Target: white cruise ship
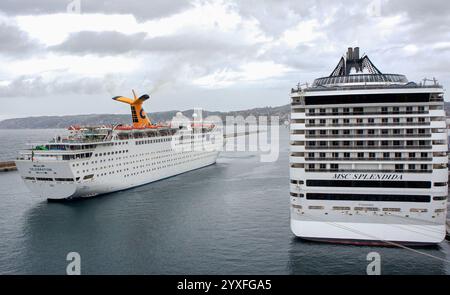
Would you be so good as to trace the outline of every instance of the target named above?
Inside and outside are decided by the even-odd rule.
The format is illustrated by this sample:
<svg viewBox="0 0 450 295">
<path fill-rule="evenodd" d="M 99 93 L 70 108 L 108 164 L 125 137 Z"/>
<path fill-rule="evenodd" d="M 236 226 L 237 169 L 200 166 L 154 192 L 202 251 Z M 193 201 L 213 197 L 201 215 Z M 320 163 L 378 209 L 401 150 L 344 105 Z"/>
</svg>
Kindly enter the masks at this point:
<svg viewBox="0 0 450 295">
<path fill-rule="evenodd" d="M 179 113 L 169 126 L 153 125 L 146 114 L 142 107 L 143 102 L 148 99 L 148 94 L 137 98 L 133 91 L 134 99 L 123 97 L 113 97 L 114 100 L 130 104 L 131 108 L 133 125 L 127 126 L 122 125 L 106 127 L 69 127 L 70 135 L 65 137 L 59 136 L 50 142 L 21 151 L 16 163 L 19 172 L 28 187 L 35 195 L 52 200 L 79 198 L 89 197 L 126 189 L 141 185 L 210 165 L 215 163 L 223 141 L 223 134 L 219 126 L 202 121 L 200 117 L 190 121 Z"/>
<path fill-rule="evenodd" d="M 408 81 L 404 75 L 394 74 L 382 74 L 367 56 L 359 57 L 359 48 L 349 48 L 346 56 L 342 58 L 330 76 L 316 79 L 312 85 L 299 85 L 291 94 L 290 177 L 291 212 L 291 229 L 296 236 L 310 240 L 338 243 L 381 245 L 404 244 L 419 245 L 440 243 L 445 238 L 447 209 L 448 179 L 447 136 L 444 106 L 444 90 L 435 80 L 418 84 Z"/>
</svg>

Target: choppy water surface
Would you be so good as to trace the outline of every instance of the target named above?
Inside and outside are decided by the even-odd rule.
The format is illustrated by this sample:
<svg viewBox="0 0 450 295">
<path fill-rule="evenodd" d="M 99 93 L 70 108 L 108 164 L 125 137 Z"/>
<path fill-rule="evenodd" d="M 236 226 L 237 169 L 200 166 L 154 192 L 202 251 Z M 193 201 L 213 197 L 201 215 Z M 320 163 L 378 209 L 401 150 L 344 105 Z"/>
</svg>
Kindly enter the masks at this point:
<svg viewBox="0 0 450 295">
<path fill-rule="evenodd" d="M 361 247 L 311 243 L 295 239 L 289 228 L 288 130 L 281 129 L 281 150 L 279 160 L 273 163 L 260 163 L 258 153 L 222 153 L 215 165 L 141 187 L 88 200 L 66 203 L 49 203 L 33 198 L 22 183 L 17 173 L 0 173 L 0 274 L 64 274 L 67 263 L 65 259 L 68 252 L 77 251 L 81 256 L 82 274 L 365 274 L 367 265 L 366 256 L 369 252 L 375 251 L 381 254 L 383 274 L 450 274 L 450 265 L 404 249 Z M 450 248 L 447 241 L 437 247 L 418 250 L 440 257 L 450 259 Z M 14 146 L 15 134 L 0 131 L 1 140 L 0 152 L 7 146 Z M 22 130 L 22 142 L 37 131 Z M 56 131 L 48 131 L 50 136 L 42 133 L 36 140 L 52 137 Z"/>
</svg>

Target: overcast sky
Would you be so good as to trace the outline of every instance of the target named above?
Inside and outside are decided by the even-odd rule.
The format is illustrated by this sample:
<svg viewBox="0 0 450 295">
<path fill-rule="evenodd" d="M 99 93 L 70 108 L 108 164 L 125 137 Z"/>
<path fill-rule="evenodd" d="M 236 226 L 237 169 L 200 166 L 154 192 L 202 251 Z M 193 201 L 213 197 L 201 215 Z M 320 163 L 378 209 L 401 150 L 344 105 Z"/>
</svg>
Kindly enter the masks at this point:
<svg viewBox="0 0 450 295">
<path fill-rule="evenodd" d="M 128 113 L 128 108 L 110 99 L 117 95 L 130 96 L 133 88 L 139 93 L 149 93 L 152 97 L 146 104 L 147 112 L 201 107 L 210 110 L 234 110 L 264 106 L 276 106 L 289 103 L 289 90 L 299 82 L 311 82 L 316 77 L 329 75 L 349 46 L 360 46 L 382 72 L 406 74 L 410 80 L 418 81 L 426 77 L 436 77 L 446 88 L 450 83 L 450 0 L 385 0 L 363 1 L 294 0 L 192 1 L 172 0 L 168 1 L 112 0 L 0 0 L 0 119 L 38 115 L 105 113 Z"/>
</svg>

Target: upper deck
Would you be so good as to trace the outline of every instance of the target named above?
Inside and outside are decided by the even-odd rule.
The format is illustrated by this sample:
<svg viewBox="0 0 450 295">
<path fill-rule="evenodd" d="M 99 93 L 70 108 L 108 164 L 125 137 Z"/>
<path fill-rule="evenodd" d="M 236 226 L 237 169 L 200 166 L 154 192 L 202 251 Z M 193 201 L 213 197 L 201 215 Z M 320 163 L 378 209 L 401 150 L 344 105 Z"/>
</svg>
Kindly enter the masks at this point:
<svg viewBox="0 0 450 295">
<path fill-rule="evenodd" d="M 297 87 L 291 90 L 291 97 L 297 96 L 336 95 L 351 93 L 369 94 L 376 93 L 387 93 L 391 92 L 396 93 L 438 93 L 443 92 L 443 87 L 439 85 L 436 79 L 429 80 L 425 79 L 420 83 L 410 82 L 405 75 L 397 74 L 386 74 L 381 72 L 370 60 L 367 55 L 359 59 L 359 48 L 349 48 L 346 58 L 342 57 L 340 61 L 330 76 L 315 79 L 312 85 L 305 84 L 303 85 L 298 84 Z"/>
</svg>

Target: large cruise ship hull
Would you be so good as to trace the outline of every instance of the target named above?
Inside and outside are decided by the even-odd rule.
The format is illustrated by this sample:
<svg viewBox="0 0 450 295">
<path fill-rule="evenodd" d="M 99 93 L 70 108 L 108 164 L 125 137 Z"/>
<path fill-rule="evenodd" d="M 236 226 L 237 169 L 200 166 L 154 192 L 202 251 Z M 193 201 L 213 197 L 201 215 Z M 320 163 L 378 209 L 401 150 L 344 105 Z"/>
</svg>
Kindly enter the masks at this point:
<svg viewBox="0 0 450 295">
<path fill-rule="evenodd" d="M 145 174 L 140 177 L 133 179 L 129 178 L 128 180 L 118 179 L 120 177 L 113 177 L 103 180 L 98 180 L 94 177 L 93 179 L 87 181 L 69 182 L 62 181 L 57 183 L 49 181 L 25 181 L 28 188 L 37 196 L 44 199 L 53 200 L 65 200 L 91 197 L 114 192 L 124 190 L 154 182 L 208 166 L 216 163 L 218 152 L 210 152 L 204 157 L 174 167 L 166 168 L 165 170 L 152 173 Z M 42 166 L 52 171 L 58 171 L 58 174 L 61 175 L 61 170 L 70 169 L 69 163 L 41 162 L 37 163 L 28 161 L 15 161 L 19 171 L 24 176 L 24 171 L 28 171 L 37 165 Z"/>
<path fill-rule="evenodd" d="M 393 224 L 379 223 L 331 222 L 299 220 L 291 219 L 291 230 L 297 237 L 308 240 L 320 242 L 359 245 L 380 246 L 395 246 L 399 244 L 404 245 L 418 246 L 438 244 L 443 241 L 445 237 L 446 229 L 444 225 L 416 224 L 392 223 Z"/>
</svg>

